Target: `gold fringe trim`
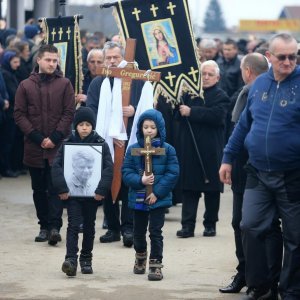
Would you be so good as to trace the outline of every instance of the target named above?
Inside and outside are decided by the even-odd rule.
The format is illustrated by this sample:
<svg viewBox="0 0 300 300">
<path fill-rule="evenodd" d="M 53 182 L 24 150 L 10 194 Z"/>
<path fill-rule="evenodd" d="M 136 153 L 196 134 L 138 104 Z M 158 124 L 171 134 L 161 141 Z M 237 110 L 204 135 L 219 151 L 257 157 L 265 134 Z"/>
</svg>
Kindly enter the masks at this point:
<svg viewBox="0 0 300 300">
<path fill-rule="evenodd" d="M 75 97 L 77 94 L 82 92 L 83 78 L 84 78 L 82 68 L 82 48 L 80 34 L 80 30 L 78 22 L 78 15 L 74 15 L 74 47 L 75 67 L 76 76 L 75 83 Z"/>
<path fill-rule="evenodd" d="M 42 31 L 44 34 L 43 42 L 46 44 L 50 43 L 49 42 L 49 31 L 46 18 L 41 18 L 40 26 L 42 30 Z"/>
<path fill-rule="evenodd" d="M 120 43 L 125 49 L 126 46 L 126 40 L 124 32 L 122 28 L 121 21 L 117 11 L 116 7 L 113 7 L 112 14 L 115 20 L 119 31 Z"/>
</svg>

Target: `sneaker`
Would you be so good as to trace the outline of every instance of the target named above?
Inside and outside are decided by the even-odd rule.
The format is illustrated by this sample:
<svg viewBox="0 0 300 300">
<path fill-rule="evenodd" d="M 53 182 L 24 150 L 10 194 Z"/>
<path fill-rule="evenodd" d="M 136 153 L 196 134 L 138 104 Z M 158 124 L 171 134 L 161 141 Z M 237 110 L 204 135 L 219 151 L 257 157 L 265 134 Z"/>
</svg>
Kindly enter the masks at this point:
<svg viewBox="0 0 300 300">
<path fill-rule="evenodd" d="M 75 260 L 68 258 L 63 262 L 62 267 L 62 271 L 68 276 L 76 276 L 77 270 L 77 262 Z"/>
<path fill-rule="evenodd" d="M 119 232 L 111 231 L 113 230 L 108 230 L 104 235 L 100 236 L 99 241 L 100 239 L 100 243 L 110 243 L 116 241 L 120 241 L 121 239 L 120 234 Z"/>
<path fill-rule="evenodd" d="M 35 237 L 35 242 L 44 242 L 48 240 L 48 230 L 44 229 L 41 229 L 38 235 L 38 236 Z"/>
<path fill-rule="evenodd" d="M 241 299 L 244 300 L 271 300 L 273 299 L 271 289 L 267 288 L 251 288 L 248 294 Z"/>
<path fill-rule="evenodd" d="M 56 229 L 52 229 L 50 232 L 48 242 L 48 244 L 53 246 L 57 244 L 57 242 L 61 242 L 61 236 L 58 230 Z"/>
<path fill-rule="evenodd" d="M 133 243 L 133 233 L 129 232 L 124 232 L 123 237 L 123 243 L 125 247 L 130 247 L 128 248 L 132 247 Z"/>
</svg>

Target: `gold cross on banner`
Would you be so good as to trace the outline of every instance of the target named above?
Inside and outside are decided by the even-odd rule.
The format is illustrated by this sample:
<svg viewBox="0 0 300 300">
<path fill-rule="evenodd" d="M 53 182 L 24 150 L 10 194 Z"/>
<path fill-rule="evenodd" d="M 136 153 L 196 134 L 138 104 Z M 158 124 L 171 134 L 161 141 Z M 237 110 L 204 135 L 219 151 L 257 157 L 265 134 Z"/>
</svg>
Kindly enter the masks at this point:
<svg viewBox="0 0 300 300">
<path fill-rule="evenodd" d="M 152 11 L 153 15 L 153 17 L 157 17 L 156 9 L 157 11 L 159 8 L 153 4 L 152 3 L 150 10 Z"/>
<path fill-rule="evenodd" d="M 59 36 L 59 40 L 61 40 L 63 32 L 63 30 L 61 26 L 58 32 Z"/>
<path fill-rule="evenodd" d="M 55 36 L 57 33 L 56 32 L 54 27 L 51 33 L 52 37 L 52 41 L 54 41 L 55 37 Z"/>
<path fill-rule="evenodd" d="M 165 77 L 165 79 L 169 80 L 171 88 L 172 87 L 174 86 L 173 82 L 173 78 L 176 78 L 176 75 L 172 75 L 172 73 L 170 72 L 168 72 L 168 76 Z"/>
<path fill-rule="evenodd" d="M 141 13 L 141 10 L 139 10 L 135 7 L 133 12 L 131 13 L 136 16 L 136 20 L 139 21 L 140 20 L 139 17 L 139 13 Z"/>
<path fill-rule="evenodd" d="M 70 40 L 70 37 L 71 31 L 69 26 L 68 29 L 66 32 L 68 35 L 68 40 Z"/>
<path fill-rule="evenodd" d="M 200 71 L 194 69 L 194 67 L 190 67 L 190 71 L 191 70 L 188 74 L 188 75 L 192 75 L 193 79 L 194 82 L 198 81 L 197 80 L 196 74 Z"/>
<path fill-rule="evenodd" d="M 144 139 L 144 148 L 132 148 L 131 151 L 131 155 L 136 156 L 144 156 L 145 158 L 145 175 L 148 176 L 152 174 L 152 156 L 155 155 L 165 155 L 165 148 L 156 147 L 152 147 L 151 142 L 151 137 L 149 136 L 145 136 Z M 147 185 L 146 188 L 146 197 L 150 195 L 152 193 L 153 189 L 152 190 L 152 185 Z"/>
<path fill-rule="evenodd" d="M 167 6 L 167 9 L 170 10 L 172 16 L 173 14 L 174 16 L 174 8 L 176 8 L 176 5 L 172 5 L 174 4 L 171 2 L 169 2 L 169 6 Z"/>
</svg>

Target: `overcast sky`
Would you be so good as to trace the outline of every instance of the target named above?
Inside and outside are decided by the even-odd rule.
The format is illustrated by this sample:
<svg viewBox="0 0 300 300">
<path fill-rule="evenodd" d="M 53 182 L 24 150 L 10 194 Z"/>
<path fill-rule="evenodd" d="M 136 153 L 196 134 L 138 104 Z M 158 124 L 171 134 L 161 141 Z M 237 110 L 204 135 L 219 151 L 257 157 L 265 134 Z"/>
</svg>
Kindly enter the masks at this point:
<svg viewBox="0 0 300 300">
<path fill-rule="evenodd" d="M 218 0 L 222 10 L 224 19 L 227 27 L 237 26 L 240 19 L 257 19 L 261 20 L 268 19 L 277 19 L 280 13 L 284 6 L 296 5 L 300 6 L 300 0 Z M 193 22 L 195 22 L 202 27 L 205 13 L 208 6 L 210 0 L 188 0 L 192 17 Z M 92 4 L 100 5 L 101 3 L 116 2 L 113 0 L 65 0 L 69 4 L 79 4 L 94 5 Z M 6 4 L 8 0 L 2 0 L 2 7 L 5 12 L 6 9 Z M 33 0 L 25 0 L 25 5 L 32 6 Z"/>
<path fill-rule="evenodd" d="M 237 26 L 239 23 L 239 19 L 277 19 L 283 7 L 289 5 L 300 5 L 300 0 L 218 0 L 221 7 L 226 24 L 227 27 Z M 210 0 L 188 0 L 193 21 L 202 26 L 205 13 L 208 6 Z M 85 3 L 88 5 L 106 3 L 115 1 L 105 0 L 104 1 L 98 0 L 68 0 L 68 3 L 76 3 L 80 4 Z"/>
</svg>

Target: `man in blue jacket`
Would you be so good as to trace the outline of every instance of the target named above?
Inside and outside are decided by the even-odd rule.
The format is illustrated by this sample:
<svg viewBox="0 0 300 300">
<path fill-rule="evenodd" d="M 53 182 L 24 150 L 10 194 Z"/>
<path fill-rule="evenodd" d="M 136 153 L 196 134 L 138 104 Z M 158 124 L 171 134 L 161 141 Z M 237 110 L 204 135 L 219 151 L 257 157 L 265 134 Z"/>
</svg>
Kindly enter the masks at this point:
<svg viewBox="0 0 300 300">
<path fill-rule="evenodd" d="M 277 212 L 282 220 L 282 225 L 285 251 L 279 289 L 283 300 L 293 300 L 300 299 L 300 140 L 299 136 L 300 128 L 300 67 L 296 66 L 297 50 L 297 42 L 291 35 L 283 33 L 270 38 L 269 49 L 266 54 L 272 65 L 269 71 L 258 77 L 250 90 L 246 107 L 224 151 L 223 161 L 220 171 L 220 178 L 223 183 L 231 184 L 232 162 L 245 145 L 249 155 L 249 159 L 247 167 L 247 179 L 244 197 L 241 226 L 243 238 L 243 245 L 246 262 L 246 282 L 251 291 L 244 299 L 252 300 L 257 299 L 272 299 L 270 280 L 267 272 L 270 254 L 265 251 L 266 236 L 272 231 L 272 222 Z"/>
</svg>

